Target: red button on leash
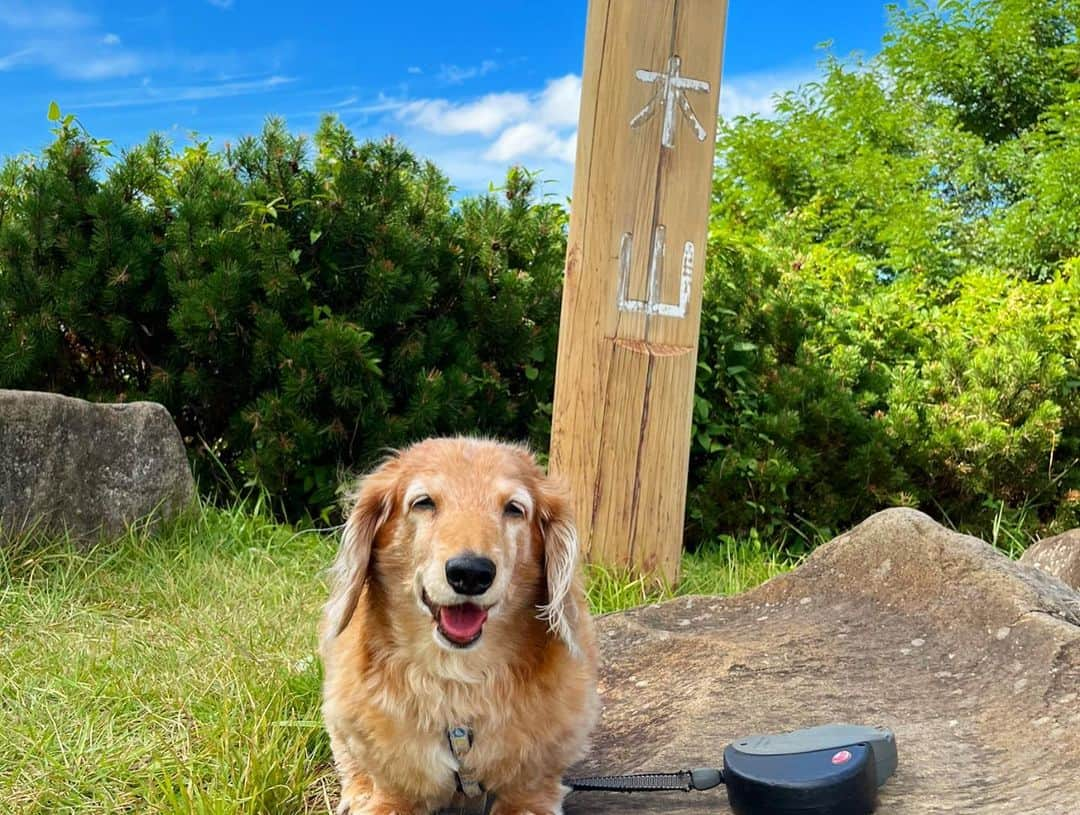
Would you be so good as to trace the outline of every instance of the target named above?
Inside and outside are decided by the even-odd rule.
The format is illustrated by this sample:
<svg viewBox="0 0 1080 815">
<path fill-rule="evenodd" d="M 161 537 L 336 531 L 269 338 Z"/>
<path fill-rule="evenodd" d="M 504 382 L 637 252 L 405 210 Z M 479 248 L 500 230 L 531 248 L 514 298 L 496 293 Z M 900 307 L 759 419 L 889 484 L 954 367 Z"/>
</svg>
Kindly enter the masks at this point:
<svg viewBox="0 0 1080 815">
<path fill-rule="evenodd" d="M 839 765 L 849 761 L 852 757 L 852 753 L 847 750 L 841 750 L 833 755 L 831 761 L 833 765 Z"/>
</svg>

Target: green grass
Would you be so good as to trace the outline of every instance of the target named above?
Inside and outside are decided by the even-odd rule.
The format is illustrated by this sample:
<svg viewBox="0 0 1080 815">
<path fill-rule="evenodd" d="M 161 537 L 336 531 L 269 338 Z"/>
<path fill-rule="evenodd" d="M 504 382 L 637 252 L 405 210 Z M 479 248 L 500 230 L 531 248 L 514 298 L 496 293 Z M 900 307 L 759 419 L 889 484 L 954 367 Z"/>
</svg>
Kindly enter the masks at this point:
<svg viewBox="0 0 1080 815">
<path fill-rule="evenodd" d="M 0 710 L 0 809 L 22 813 L 122 812 L 249 813 L 319 811 L 329 752 L 318 722 L 319 666 L 314 658 L 314 626 L 322 596 L 319 573 L 331 557 L 332 542 L 314 535 L 295 535 L 265 519 L 236 512 L 206 511 L 201 517 L 180 523 L 159 539 L 134 532 L 116 546 L 81 553 L 63 542 L 33 554 L 11 554 L 0 559 Z"/>
<path fill-rule="evenodd" d="M 757 537 L 746 540 L 724 538 L 721 542 L 704 546 L 692 554 L 684 554 L 681 565 L 681 580 L 677 587 L 664 586 L 645 578 L 637 578 L 596 565 L 588 566 L 588 598 L 593 612 L 600 614 L 692 594 L 725 595 L 740 593 L 794 567 L 798 563 L 777 549 L 763 544 Z"/>
<path fill-rule="evenodd" d="M 333 792 L 328 746 L 319 718 L 320 667 L 315 657 L 315 625 L 325 590 L 321 576 L 336 543 L 328 534 L 296 533 L 263 517 L 236 510 L 207 510 L 154 536 L 134 531 L 121 541 L 82 552 L 65 541 L 0 552 L 0 812 L 33 813 L 328 813 Z M 726 542 L 685 558 L 679 594 L 739 591 L 762 581 L 790 565 L 758 543 Z M 609 611 L 675 595 L 594 568 L 590 578 L 590 599 L 596 611 Z"/>
</svg>

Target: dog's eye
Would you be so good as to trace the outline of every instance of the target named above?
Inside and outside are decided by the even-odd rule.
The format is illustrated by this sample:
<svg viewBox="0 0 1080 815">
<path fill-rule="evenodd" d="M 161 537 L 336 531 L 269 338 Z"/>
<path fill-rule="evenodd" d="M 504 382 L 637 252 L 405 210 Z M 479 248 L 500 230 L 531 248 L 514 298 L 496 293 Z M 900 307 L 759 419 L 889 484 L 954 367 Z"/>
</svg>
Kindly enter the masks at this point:
<svg viewBox="0 0 1080 815">
<path fill-rule="evenodd" d="M 435 510 L 435 504 L 432 498 L 426 495 L 421 495 L 412 502 L 411 509 L 431 510 Z"/>
<path fill-rule="evenodd" d="M 509 501 L 504 508 L 504 514 L 507 516 L 517 518 L 524 518 L 526 514 L 525 508 L 519 503 L 515 501 Z"/>
</svg>

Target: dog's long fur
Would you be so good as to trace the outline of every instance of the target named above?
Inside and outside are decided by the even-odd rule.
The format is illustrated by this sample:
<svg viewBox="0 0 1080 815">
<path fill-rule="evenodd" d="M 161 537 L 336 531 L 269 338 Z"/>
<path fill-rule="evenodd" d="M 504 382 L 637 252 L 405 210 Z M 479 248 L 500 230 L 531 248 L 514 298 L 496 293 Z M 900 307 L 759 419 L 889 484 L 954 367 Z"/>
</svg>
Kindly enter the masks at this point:
<svg viewBox="0 0 1080 815">
<path fill-rule="evenodd" d="M 497 815 L 555 815 L 561 811 L 563 772 L 582 755 L 597 712 L 595 639 L 580 577 L 577 539 L 566 494 L 542 472 L 526 449 L 481 439 L 430 439 L 398 453 L 361 481 L 343 536 L 320 637 L 325 673 L 323 712 L 342 786 L 341 811 L 357 815 L 425 815 L 454 802 L 456 763 L 448 746 L 447 729 L 458 724 L 471 727 L 475 738 L 464 767 L 495 795 Z M 444 606 L 463 601 L 445 580 L 445 561 L 468 552 L 487 557 L 497 564 L 495 582 L 477 601 L 490 608 L 478 642 L 458 649 L 440 635 L 426 597 Z"/>
</svg>

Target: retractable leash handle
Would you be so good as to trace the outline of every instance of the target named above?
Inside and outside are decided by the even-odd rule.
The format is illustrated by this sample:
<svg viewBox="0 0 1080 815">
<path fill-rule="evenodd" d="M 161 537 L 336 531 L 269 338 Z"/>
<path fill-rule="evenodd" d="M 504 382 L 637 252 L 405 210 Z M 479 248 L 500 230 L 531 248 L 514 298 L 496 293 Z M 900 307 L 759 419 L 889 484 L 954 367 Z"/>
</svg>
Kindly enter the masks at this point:
<svg viewBox="0 0 1080 815">
<path fill-rule="evenodd" d="M 877 802 L 877 790 L 895 771 L 898 761 L 894 735 L 888 729 L 844 724 L 832 724 L 788 733 L 750 736 L 738 740 L 724 749 L 724 771 L 708 768 L 678 772 L 568 779 L 564 782 L 574 791 L 641 792 L 706 790 L 724 783 L 727 787 L 729 802 L 736 815 L 864 815 L 873 811 Z"/>
<path fill-rule="evenodd" d="M 575 791 L 612 792 L 622 792 L 703 791 L 717 786 L 724 782 L 722 771 L 715 768 L 700 768 L 673 773 L 654 773 L 590 777 L 564 780 L 565 784 Z"/>
</svg>

